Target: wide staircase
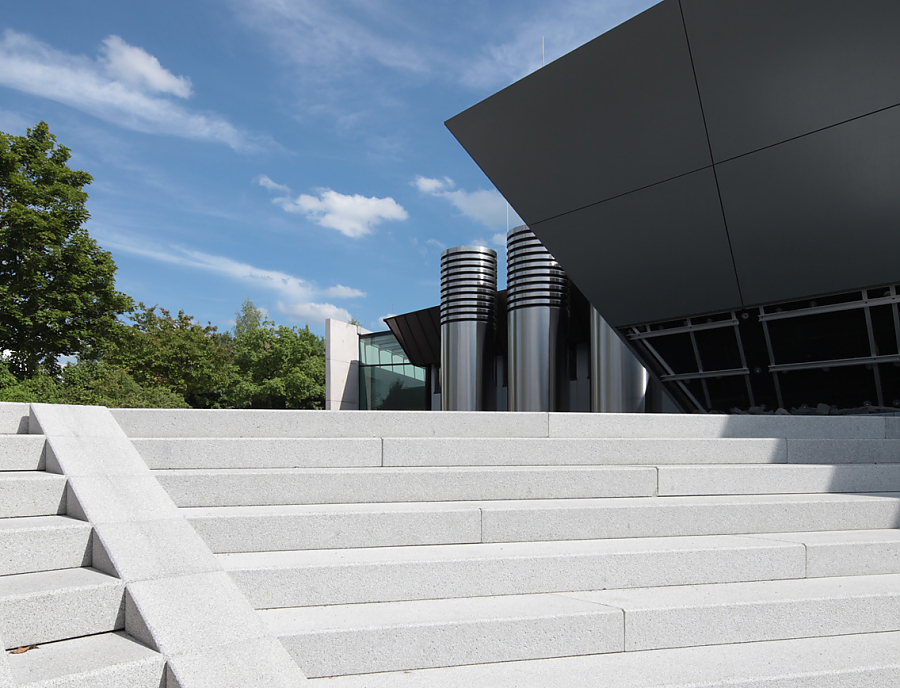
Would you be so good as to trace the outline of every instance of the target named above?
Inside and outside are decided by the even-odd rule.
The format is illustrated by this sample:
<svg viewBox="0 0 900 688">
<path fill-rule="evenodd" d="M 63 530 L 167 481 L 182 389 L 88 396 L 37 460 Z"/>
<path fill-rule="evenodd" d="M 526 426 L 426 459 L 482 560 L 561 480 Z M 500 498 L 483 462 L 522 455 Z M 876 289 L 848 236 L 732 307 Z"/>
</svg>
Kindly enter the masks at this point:
<svg viewBox="0 0 900 688">
<path fill-rule="evenodd" d="M 900 685 L 900 418 L 868 417 L 633 416 L 568 414 L 117 410 L 112 413 L 173 500 L 313 683 L 340 688 L 433 686 L 536 687 L 764 686 L 774 688 Z M 12 644 L 35 642 L 18 636 Z"/>
<path fill-rule="evenodd" d="M 93 567 L 92 524 L 67 516 L 67 477 L 48 470 L 44 436 L 29 433 L 28 405 L 5 404 L 0 407 L 0 637 L 7 652 L 0 665 L 0 686 L 26 686 L 33 688 L 159 688 L 164 677 L 165 661 L 162 656 L 125 633 L 125 584 L 120 580 Z"/>
</svg>

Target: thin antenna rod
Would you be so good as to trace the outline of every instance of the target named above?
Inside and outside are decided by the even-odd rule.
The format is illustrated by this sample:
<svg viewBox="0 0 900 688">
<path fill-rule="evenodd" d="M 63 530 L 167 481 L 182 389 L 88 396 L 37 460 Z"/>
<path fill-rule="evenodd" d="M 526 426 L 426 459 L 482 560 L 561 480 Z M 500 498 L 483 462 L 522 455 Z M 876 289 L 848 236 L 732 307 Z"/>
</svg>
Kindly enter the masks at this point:
<svg viewBox="0 0 900 688">
<path fill-rule="evenodd" d="M 509 204 L 507 200 L 506 207 L 506 217 L 507 231 L 509 231 Z"/>
<path fill-rule="evenodd" d="M 544 37 L 542 34 L 542 68 L 545 64 L 545 60 L 544 45 Z"/>
</svg>

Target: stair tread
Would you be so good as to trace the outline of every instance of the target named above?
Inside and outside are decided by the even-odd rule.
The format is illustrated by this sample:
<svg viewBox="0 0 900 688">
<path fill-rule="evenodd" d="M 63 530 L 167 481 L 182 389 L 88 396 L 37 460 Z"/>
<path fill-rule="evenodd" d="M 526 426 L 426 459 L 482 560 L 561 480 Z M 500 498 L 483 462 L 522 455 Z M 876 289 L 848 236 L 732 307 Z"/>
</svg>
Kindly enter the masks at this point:
<svg viewBox="0 0 900 688">
<path fill-rule="evenodd" d="M 540 558 L 555 559 L 566 556 L 588 556 L 598 554 L 622 554 L 656 552 L 705 550 L 732 548 L 766 550 L 777 544 L 774 540 L 767 541 L 761 537 L 724 535 L 678 536 L 673 537 L 554 541 L 544 541 L 529 543 L 485 543 L 361 548 L 342 550 L 300 550 L 218 554 L 218 559 L 226 570 L 245 568 L 306 568 L 319 566 L 328 567 L 344 565 L 419 562 L 478 561 L 504 559 L 510 560 Z"/>
<path fill-rule="evenodd" d="M 45 439 L 43 435 L 23 435 L 0 435 L 0 475 L 12 471 L 33 471 L 42 470 L 44 465 L 43 454 Z"/>
<path fill-rule="evenodd" d="M 759 688 L 770 686 L 781 688 L 838 688 L 849 685 L 893 685 L 900 670 L 900 632 L 879 633 L 643 651 L 485 664 L 316 679 L 310 681 L 315 688 L 462 688 L 469 686 L 489 686 L 493 688 L 544 688 L 548 686 L 577 686 L 585 688 L 710 688 L 723 685 Z"/>
<path fill-rule="evenodd" d="M 39 516 L 13 517 L 0 519 L 0 535 L 11 532 L 56 529 L 83 531 L 90 531 L 92 527 L 90 523 L 63 515 L 43 515 Z"/>
<path fill-rule="evenodd" d="M 165 669 L 165 658 L 155 651 L 143 645 L 123 632 L 114 632 L 81 637 L 39 645 L 37 649 L 23 653 L 7 655 L 13 677 L 19 686 L 80 686 L 120 686 L 124 688 L 158 688 Z"/>
<path fill-rule="evenodd" d="M 124 583 L 119 579 L 88 567 L 81 567 L 47 571 L 33 572 L 4 576 L 0 576 L 0 600 L 7 600 L 11 598 L 33 596 L 47 594 L 57 591 L 81 588 L 116 587 L 124 588 Z"/>
</svg>

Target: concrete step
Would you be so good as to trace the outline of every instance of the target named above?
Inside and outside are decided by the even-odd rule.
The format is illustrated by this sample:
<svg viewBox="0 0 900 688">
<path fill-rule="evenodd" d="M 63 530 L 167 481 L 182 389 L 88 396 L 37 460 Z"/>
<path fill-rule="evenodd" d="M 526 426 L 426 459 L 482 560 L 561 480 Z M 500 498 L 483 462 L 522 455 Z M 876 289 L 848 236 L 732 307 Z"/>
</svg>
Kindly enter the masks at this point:
<svg viewBox="0 0 900 688">
<path fill-rule="evenodd" d="M 548 413 L 467 412 L 461 413 L 438 413 L 427 411 L 324 411 L 246 410 L 148 409 L 110 409 L 113 415 L 126 434 L 132 437 L 209 437 L 328 438 L 374 438 L 398 436 L 425 437 L 548 437 Z M 884 437 L 883 423 L 880 437 Z"/>
<path fill-rule="evenodd" d="M 865 439 L 850 440 L 844 439 L 811 440 L 803 439 L 787 439 L 788 463 L 805 464 L 841 464 L 864 463 L 900 463 L 900 440 L 896 439 L 873 440 Z"/>
<path fill-rule="evenodd" d="M 900 531 L 895 528 L 880 530 L 859 530 L 794 533 L 777 533 L 758 536 L 762 538 L 802 544 L 807 550 L 807 577 L 814 577 L 868 575 L 900 573 Z"/>
<path fill-rule="evenodd" d="M 536 438 L 388 438 L 383 439 L 383 466 L 561 465 L 632 465 L 750 463 L 754 464 L 787 463 L 786 441 L 778 439 L 694 439 Z"/>
<path fill-rule="evenodd" d="M 900 632 L 879 633 L 646 651 L 476 665 L 317 679 L 310 682 L 313 688 L 454 688 L 470 687 L 511 688 L 547 688 L 551 686 L 571 686 L 581 688 L 710 688 L 724 686 L 735 688 L 895 688 L 900 684 Z"/>
<path fill-rule="evenodd" d="M 659 495 L 720 495 L 753 494 L 886 492 L 900 492 L 900 464 L 789 465 L 725 465 L 659 466 Z"/>
<path fill-rule="evenodd" d="M 183 507 L 394 502 L 615 497 L 655 495 L 657 486 L 657 472 L 655 467 L 465 467 L 380 468 L 317 469 L 240 469 L 155 471 L 155 475 L 176 504 Z"/>
<path fill-rule="evenodd" d="M 9 471 L 0 473 L 0 518 L 62 514 L 66 512 L 65 490 L 66 484 L 66 476 L 36 471 Z"/>
<path fill-rule="evenodd" d="M 63 516 L 37 516 L 29 517 L 0 519 L 0 576 L 15 574 L 89 566 L 91 562 L 91 524 Z"/>
<path fill-rule="evenodd" d="M 28 425 L 30 410 L 29 404 L 25 403 L 11 402 L 0 402 L 0 434 L 27 434 L 29 430 L 29 425 Z"/>
<path fill-rule="evenodd" d="M 18 654 L 7 654 L 13 678 L 21 688 L 159 688 L 164 685 L 165 657 L 141 644 L 123 632 L 114 632 L 75 638 L 40 645 L 37 649 Z"/>
<path fill-rule="evenodd" d="M 621 651 L 623 647 L 622 610 L 557 595 L 521 595 L 494 597 L 279 609 L 261 611 L 264 620 L 308 677 L 326 676 L 570 655 Z"/>
<path fill-rule="evenodd" d="M 293 551 L 218 555 L 221 563 L 256 609 L 465 597 L 725 582 L 805 577 L 806 573 L 806 551 L 802 543 L 735 536 L 691 537 L 375 548 L 348 550 Z"/>
<path fill-rule="evenodd" d="M 62 570 L 19 574 L 0 577 L 0 636 L 7 648 L 38 644 L 121 629 L 124 625 L 124 582 L 89 568 L 73 568 Z"/>
<path fill-rule="evenodd" d="M 382 466 L 381 438 L 226 438 L 214 437 L 210 438 L 133 438 L 132 443 L 151 469 L 203 469 L 329 467 Z"/>
<path fill-rule="evenodd" d="M 643 537 L 883 529 L 900 527 L 900 493 L 851 494 L 703 496 L 420 503 L 185 508 L 182 512 L 215 553 L 495 542 L 521 542 Z"/>
<path fill-rule="evenodd" d="M 0 436 L 0 471 L 27 471 L 44 470 L 44 452 L 45 438 L 40 435 L 14 435 Z"/>
<path fill-rule="evenodd" d="M 808 637 L 892 631 L 900 631 L 900 574 L 840 577 L 684 586 L 560 593 L 566 597 L 622 609 L 625 616 L 625 650 L 629 651 L 788 639 Z"/>
<path fill-rule="evenodd" d="M 840 417 L 649 414 L 514 413 L 494 412 L 336 411 L 201 410 L 187 409 L 110 409 L 120 426 L 130 437 L 590 437 L 633 438 L 642 437 L 675 438 L 764 437 L 808 439 L 900 439 L 900 418 L 873 416 L 848 416 Z"/>
<path fill-rule="evenodd" d="M 308 676 L 312 677 L 578 655 L 883 632 L 900 630 L 900 575 L 830 578 L 531 595 L 278 609 L 259 612 Z M 561 600 L 579 603 L 570 606 Z"/>
</svg>

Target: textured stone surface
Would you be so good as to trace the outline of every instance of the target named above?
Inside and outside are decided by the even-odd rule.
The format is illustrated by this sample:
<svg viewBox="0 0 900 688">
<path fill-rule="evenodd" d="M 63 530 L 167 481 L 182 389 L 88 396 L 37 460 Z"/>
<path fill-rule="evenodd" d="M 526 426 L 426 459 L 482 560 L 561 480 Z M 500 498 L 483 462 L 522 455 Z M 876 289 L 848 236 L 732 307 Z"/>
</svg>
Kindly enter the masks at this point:
<svg viewBox="0 0 900 688">
<path fill-rule="evenodd" d="M 309 677 L 378 671 L 399 670 L 472 663 L 619 651 L 623 649 L 622 613 L 618 610 L 555 595 L 525 595 L 365 605 L 347 605 L 263 611 L 262 617 Z"/>
<path fill-rule="evenodd" d="M 821 495 L 704 496 L 593 500 L 558 500 L 485 503 L 483 509 L 483 542 L 493 542 L 691 535 L 757 533 L 771 532 L 891 528 L 900 527 L 900 495 Z"/>
<path fill-rule="evenodd" d="M 548 437 L 548 418 L 546 413 L 462 412 L 400 411 L 343 411 L 229 410 L 111 409 L 112 414 L 129 437 L 384 437 L 417 436 L 456 437 Z"/>
<path fill-rule="evenodd" d="M 656 469 L 652 467 L 472 467 L 442 468 L 420 468 L 284 469 L 187 470 L 159 471 L 154 474 L 176 504 L 183 507 L 300 504 L 308 504 L 483 500 L 545 498 L 573 498 L 647 496 L 655 495 L 657 482 Z"/>
<path fill-rule="evenodd" d="M 306 678 L 280 642 L 274 638 L 263 638 L 205 649 L 173 656 L 168 663 L 166 688 L 243 688 L 247 686 L 263 686 L 267 688 L 293 688 L 307 683 Z"/>
<path fill-rule="evenodd" d="M 38 644 L 83 635 L 106 632 L 122 628 L 124 607 L 123 596 L 124 584 L 119 580 L 87 568 L 22 574 L 0 577 L 0 635 L 9 649 L 28 644 Z"/>
<path fill-rule="evenodd" d="M 123 436 L 119 437 L 94 437 L 54 436 L 47 437 L 47 470 L 56 473 L 64 473 L 67 477 L 99 475 L 104 476 L 140 476 L 148 474 L 148 468 L 129 440 Z"/>
<path fill-rule="evenodd" d="M 307 506 L 233 507 L 184 509 L 183 513 L 213 552 L 248 552 L 273 550 L 318 549 L 479 542 L 481 538 L 481 512 L 476 503 L 445 504 L 328 505 Z"/>
<path fill-rule="evenodd" d="M 25 471 L 44 470 L 45 465 L 44 458 L 44 450 L 45 438 L 37 435 L 0 435 L 0 471 Z"/>
<path fill-rule="evenodd" d="M 38 516 L 36 517 L 6 518 L 0 519 L 0 576 L 22 573 L 86 566 L 91 565 L 91 524 L 62 516 Z"/>
<path fill-rule="evenodd" d="M 811 577 L 892 574 L 900 573 L 900 529 L 884 529 L 882 530 L 861 530 L 835 531 L 812 533 L 789 533 L 762 535 L 758 537 L 802 544 L 806 547 L 807 557 L 807 576 Z"/>
<path fill-rule="evenodd" d="M 93 567 L 123 579 L 126 583 L 221 570 L 221 566 L 202 540 L 183 518 L 155 521 L 137 521 L 122 523 L 103 523 L 96 526 L 93 538 Z"/>
<path fill-rule="evenodd" d="M 134 438 L 133 444 L 149 466 L 154 469 L 169 469 L 186 468 L 195 469 L 325 467 L 348 466 L 381 466 L 381 440 L 377 438 Z"/>
<path fill-rule="evenodd" d="M 160 688 L 165 671 L 165 659 L 158 653 L 138 643 L 123 633 L 117 632 L 80 637 L 41 646 L 36 650 L 16 655 L 9 655 L 10 665 L 18 685 L 33 688 Z"/>
<path fill-rule="evenodd" d="M 659 492 L 660 496 L 673 495 L 783 494 L 792 493 L 816 493 L 893 492 L 900 491 L 900 463 L 896 464 L 865 465 L 774 465 L 758 466 L 754 465 L 728 466 L 659 466 Z"/>
<path fill-rule="evenodd" d="M 128 475 L 106 476 L 101 475 L 75 476 L 70 479 L 67 488 L 67 513 L 73 517 L 88 521 L 95 525 L 118 522 L 173 519 L 178 517 L 178 509 L 149 471 L 146 475 Z"/>
<path fill-rule="evenodd" d="M 900 632 L 868 635 L 847 635 L 834 637 L 710 646 L 468 666 L 382 674 L 317 679 L 310 682 L 316 688 L 459 688 L 463 686 L 499 688 L 547 688 L 551 686 L 574 686 L 585 688 L 709 688 L 724 686 L 743 688 L 895 688 L 900 684 Z"/>
<path fill-rule="evenodd" d="M 600 465 L 606 464 L 623 465 L 693 464 L 708 463 L 785 463 L 787 459 L 784 440 L 770 439 L 729 439 L 725 440 L 693 439 L 666 440 L 662 439 L 577 439 L 473 438 L 422 439 L 412 438 L 385 438 L 384 443 L 384 466 L 510 465 L 556 465 L 577 464 Z"/>
<path fill-rule="evenodd" d="M 126 631 L 142 642 L 168 656 L 263 637 L 267 634 L 261 620 L 227 575 L 222 571 L 129 583 L 126 595 Z"/>
<path fill-rule="evenodd" d="M 766 416 L 699 414 L 694 415 L 674 414 L 617 414 L 551 413 L 549 420 L 551 437 L 648 437 L 671 438 L 825 438 L 848 439 L 852 438 L 881 439 L 885 438 L 885 418 L 870 416 L 817 417 L 813 416 Z"/>
<path fill-rule="evenodd" d="M 9 402 L 0 402 L 0 434 L 24 434 L 29 432 L 29 406 L 27 403 Z"/>
<path fill-rule="evenodd" d="M 668 538 L 381 548 L 353 550 L 295 551 L 221 555 L 219 559 L 255 607 L 262 608 L 534 593 L 803 577 L 805 573 L 805 549 L 801 544 L 768 542 L 761 539 L 731 536 Z"/>
<path fill-rule="evenodd" d="M 569 593 L 563 595 L 624 609 L 627 651 L 863 633 L 869 633 L 900 630 L 900 575 L 886 575 L 720 584 L 711 585 Z"/>
<path fill-rule="evenodd" d="M 30 404 L 29 433 L 50 435 L 58 437 L 66 436 L 73 437 L 124 437 L 123 432 L 105 407 L 93 406 L 79 406 L 48 404 Z"/>
<path fill-rule="evenodd" d="M 40 516 L 66 513 L 66 480 L 64 476 L 32 471 L 9 471 L 0 473 L 0 519 L 21 516 Z"/>
<path fill-rule="evenodd" d="M 851 440 L 843 439 L 821 440 L 798 440 L 788 440 L 788 462 L 798 464 L 876 463 L 900 463 L 900 439 L 884 440 Z"/>
</svg>

